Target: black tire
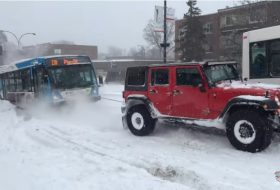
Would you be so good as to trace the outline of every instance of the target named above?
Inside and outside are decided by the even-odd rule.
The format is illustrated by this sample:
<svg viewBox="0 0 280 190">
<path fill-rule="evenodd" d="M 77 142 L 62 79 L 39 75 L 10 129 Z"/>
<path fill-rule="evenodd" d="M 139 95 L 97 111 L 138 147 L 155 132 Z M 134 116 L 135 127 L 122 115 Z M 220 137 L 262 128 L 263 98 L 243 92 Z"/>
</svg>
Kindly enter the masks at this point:
<svg viewBox="0 0 280 190">
<path fill-rule="evenodd" d="M 240 110 L 235 112 L 230 115 L 226 124 L 226 128 L 227 136 L 230 142 L 236 149 L 253 153 L 262 151 L 270 145 L 273 131 L 273 129 L 270 122 L 269 122 L 267 114 L 263 114 L 255 110 Z"/>
<path fill-rule="evenodd" d="M 133 134 L 137 136 L 144 136 L 148 135 L 154 131 L 156 120 L 152 118 L 148 110 L 143 106 L 136 106 L 129 109 L 131 110 L 128 111 L 126 119 L 127 119 L 127 125 L 129 129 L 132 133 Z"/>
</svg>

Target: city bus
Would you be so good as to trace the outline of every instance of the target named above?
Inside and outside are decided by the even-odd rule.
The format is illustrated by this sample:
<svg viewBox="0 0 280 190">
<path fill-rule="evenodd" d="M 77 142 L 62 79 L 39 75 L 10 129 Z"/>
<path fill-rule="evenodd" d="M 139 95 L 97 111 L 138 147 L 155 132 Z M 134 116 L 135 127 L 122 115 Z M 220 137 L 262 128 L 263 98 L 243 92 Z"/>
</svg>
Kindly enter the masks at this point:
<svg viewBox="0 0 280 190">
<path fill-rule="evenodd" d="M 83 98 L 85 97 L 96 101 L 100 99 L 95 71 L 94 70 L 90 58 L 86 56 L 63 55 L 65 56 L 50 56 L 40 57 L 23 60 L 8 65 L 0 66 L 0 98 L 7 100 L 18 105 L 25 106 L 38 99 L 44 100 L 50 103 L 58 104 L 63 103 L 76 98 Z"/>
<path fill-rule="evenodd" d="M 257 82 L 267 83 L 280 84 L 280 25 L 276 26 L 270 27 L 249 31 L 244 33 L 243 36 L 242 61 L 242 77 L 245 78 L 250 79 L 250 81 Z"/>
</svg>

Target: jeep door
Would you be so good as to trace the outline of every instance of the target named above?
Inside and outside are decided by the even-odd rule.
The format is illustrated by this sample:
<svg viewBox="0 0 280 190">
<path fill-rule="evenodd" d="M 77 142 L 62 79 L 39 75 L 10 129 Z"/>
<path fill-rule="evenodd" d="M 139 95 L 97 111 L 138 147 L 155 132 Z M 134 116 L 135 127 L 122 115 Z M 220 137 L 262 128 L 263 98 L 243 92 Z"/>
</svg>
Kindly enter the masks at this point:
<svg viewBox="0 0 280 190">
<path fill-rule="evenodd" d="M 157 67 L 155 68 L 151 68 L 149 72 L 149 78 L 148 97 L 153 104 L 153 105 L 161 114 L 165 115 L 169 115 L 171 110 L 171 97 L 170 76 L 170 69 L 167 67 Z"/>
<path fill-rule="evenodd" d="M 207 119 L 210 111 L 208 105 L 208 95 L 205 82 L 205 79 L 202 78 L 202 74 L 198 66 L 178 66 L 173 68 L 174 83 L 172 91 L 172 115 L 178 117 L 192 118 L 199 119 Z"/>
</svg>

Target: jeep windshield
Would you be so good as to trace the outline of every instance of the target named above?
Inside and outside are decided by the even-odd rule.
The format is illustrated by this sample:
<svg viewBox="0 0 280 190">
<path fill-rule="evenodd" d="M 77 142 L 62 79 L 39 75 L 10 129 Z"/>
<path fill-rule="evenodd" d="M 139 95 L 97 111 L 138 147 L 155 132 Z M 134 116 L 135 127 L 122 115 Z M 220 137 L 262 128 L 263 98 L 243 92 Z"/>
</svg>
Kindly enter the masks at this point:
<svg viewBox="0 0 280 190">
<path fill-rule="evenodd" d="M 229 64 L 225 64 L 223 65 L 208 65 L 204 67 L 204 71 L 208 79 L 208 81 L 211 86 L 222 81 L 233 80 L 238 80 L 240 79 L 237 71 L 234 66 L 235 65 Z"/>
<path fill-rule="evenodd" d="M 96 84 L 95 76 L 93 70 L 92 66 L 88 64 L 83 64 L 79 65 L 75 65 L 59 67 L 52 67 L 48 70 L 51 76 L 53 82 L 54 88 L 59 89 L 65 89 L 80 88 L 89 87 Z"/>
</svg>

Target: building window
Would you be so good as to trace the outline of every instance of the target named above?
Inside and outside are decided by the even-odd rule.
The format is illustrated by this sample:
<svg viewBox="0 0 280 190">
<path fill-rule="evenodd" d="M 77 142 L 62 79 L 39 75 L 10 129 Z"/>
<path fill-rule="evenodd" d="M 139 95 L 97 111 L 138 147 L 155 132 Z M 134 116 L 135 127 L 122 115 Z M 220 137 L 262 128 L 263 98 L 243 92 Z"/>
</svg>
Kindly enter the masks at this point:
<svg viewBox="0 0 280 190">
<path fill-rule="evenodd" d="M 212 53 L 213 51 L 213 49 L 211 45 L 205 43 L 204 45 L 203 43 L 203 49 L 204 49 L 206 54 Z"/>
<path fill-rule="evenodd" d="M 207 24 L 203 25 L 203 28 L 204 34 L 212 34 L 213 30 L 213 24 L 211 23 L 205 23 Z"/>
<path fill-rule="evenodd" d="M 261 10 L 259 9 L 255 10 L 251 9 L 249 15 L 250 15 L 249 18 L 249 23 L 251 24 L 260 22 L 264 21 L 262 20 L 265 19 L 266 15 L 265 17 L 265 10 Z"/>
<path fill-rule="evenodd" d="M 184 39 L 185 35 L 185 34 L 187 31 L 187 27 L 186 26 L 182 27 L 179 31 L 179 38 L 178 36 L 179 40 Z"/>
<path fill-rule="evenodd" d="M 221 27 L 232 26 L 236 23 L 237 23 L 237 16 L 233 15 L 225 15 L 227 16 L 223 16 L 221 19 L 221 20 L 220 24 L 221 23 L 220 25 Z"/>
<path fill-rule="evenodd" d="M 61 49 L 54 49 L 54 54 L 57 55 L 61 55 L 62 52 Z"/>
<path fill-rule="evenodd" d="M 228 26 L 233 25 L 233 21 L 232 16 L 226 16 L 226 26 Z"/>
</svg>

